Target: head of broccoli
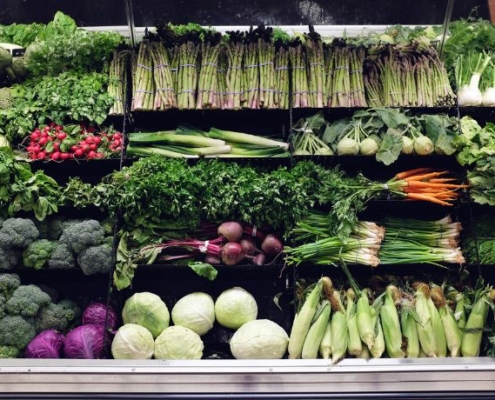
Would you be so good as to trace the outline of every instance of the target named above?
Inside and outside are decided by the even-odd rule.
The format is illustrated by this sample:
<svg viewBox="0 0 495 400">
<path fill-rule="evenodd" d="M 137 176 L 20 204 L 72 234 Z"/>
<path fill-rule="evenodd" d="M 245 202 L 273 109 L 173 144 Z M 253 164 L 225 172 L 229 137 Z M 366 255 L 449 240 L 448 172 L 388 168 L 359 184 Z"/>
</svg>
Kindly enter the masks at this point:
<svg viewBox="0 0 495 400">
<path fill-rule="evenodd" d="M 35 336 L 36 332 L 34 326 L 31 322 L 19 315 L 8 315 L 0 320 L 0 346 L 8 346 L 19 350 L 23 350 Z"/>
<path fill-rule="evenodd" d="M 76 254 L 78 254 L 89 247 L 98 245 L 102 243 L 104 239 L 104 231 L 98 220 L 85 220 L 83 221 L 69 224 L 63 229 L 60 241 L 68 246 L 70 250 Z"/>
<path fill-rule="evenodd" d="M 81 312 L 79 307 L 74 303 L 69 300 L 65 300 L 56 304 L 52 303 L 47 306 L 42 308 L 34 320 L 34 325 L 37 334 L 45 330 L 54 329 L 63 332 L 80 316 Z"/>
<path fill-rule="evenodd" d="M 48 267 L 55 269 L 66 269 L 75 268 L 76 264 L 74 255 L 66 244 L 58 242 L 55 246 L 48 261 Z"/>
<path fill-rule="evenodd" d="M 0 271 L 11 271 L 16 268 L 19 264 L 20 258 L 20 251 L 16 249 L 4 249 L 0 247 Z"/>
<path fill-rule="evenodd" d="M 8 301 L 14 292 L 21 284 L 20 278 L 17 274 L 11 273 L 0 273 L 0 292 Z"/>
<path fill-rule="evenodd" d="M 77 262 L 80 267 L 85 275 L 93 275 L 99 273 L 108 273 L 112 270 L 113 262 L 113 251 L 112 247 L 107 244 L 100 244 L 102 245 L 94 246 L 90 247 L 82 251 L 77 258 Z"/>
<path fill-rule="evenodd" d="M 51 241 L 47 239 L 38 239 L 26 247 L 22 254 L 23 266 L 36 269 L 41 269 L 48 262 L 55 247 L 57 242 Z"/>
<path fill-rule="evenodd" d="M 32 220 L 21 218 L 9 218 L 4 221 L 0 230 L 0 247 L 4 249 L 20 248 L 23 249 L 36 240 L 39 236 L 39 232 Z"/>
<path fill-rule="evenodd" d="M 15 315 L 20 315 L 24 317 L 35 317 L 42 307 L 47 306 L 51 303 L 51 299 L 49 295 L 41 290 L 38 286 L 30 284 L 31 285 L 21 285 L 16 289 L 6 303 L 6 310 L 8 314 Z"/>
</svg>

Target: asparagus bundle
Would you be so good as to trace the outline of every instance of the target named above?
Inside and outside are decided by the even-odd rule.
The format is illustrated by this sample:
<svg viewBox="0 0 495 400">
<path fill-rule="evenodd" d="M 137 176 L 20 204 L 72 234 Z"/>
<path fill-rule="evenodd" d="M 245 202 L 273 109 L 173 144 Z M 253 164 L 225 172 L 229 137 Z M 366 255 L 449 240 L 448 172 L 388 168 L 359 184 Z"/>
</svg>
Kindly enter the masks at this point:
<svg viewBox="0 0 495 400">
<path fill-rule="evenodd" d="M 275 85 L 275 68 L 274 64 L 275 58 L 275 47 L 273 41 L 273 32 L 272 28 L 258 27 L 258 50 L 259 72 L 260 77 L 259 80 L 259 108 L 271 109 L 276 108 L 275 101 L 275 92 L 276 94 Z"/>
<path fill-rule="evenodd" d="M 127 50 L 118 52 L 114 52 L 113 58 L 110 65 L 108 92 L 114 99 L 114 103 L 109 111 L 109 115 L 124 115 L 125 101 L 126 96 L 128 63 L 131 56 L 131 52 Z"/>
<path fill-rule="evenodd" d="M 143 41 L 140 45 L 136 61 L 134 65 L 133 99 L 132 103 L 131 110 L 135 111 L 142 110 L 153 110 L 154 105 L 155 89 L 153 70 L 154 65 L 151 55 L 149 42 Z"/>
<path fill-rule="evenodd" d="M 308 78 L 307 71 L 306 54 L 300 38 L 297 38 L 289 43 L 289 55 L 291 64 L 292 82 L 292 106 L 295 108 L 304 108 L 309 106 L 308 93 Z"/>
<path fill-rule="evenodd" d="M 241 97 L 241 103 L 244 108 L 255 109 L 260 108 L 260 67 L 258 41 L 258 31 L 251 28 L 245 38 L 245 55 L 243 69 L 243 87 L 244 91 Z"/>
<path fill-rule="evenodd" d="M 325 106 L 326 92 L 326 80 L 325 65 L 323 45 L 320 35 L 314 31 L 314 27 L 309 25 L 309 34 L 305 35 L 304 47 L 305 47 L 307 58 L 308 82 L 309 93 L 308 94 L 308 107 L 314 107 L 321 108 Z"/>
<path fill-rule="evenodd" d="M 224 109 L 237 110 L 241 108 L 241 99 L 244 94 L 244 87 L 243 64 L 245 48 L 244 43 L 244 34 L 238 31 L 227 32 L 228 38 L 226 45 L 227 66 L 226 77 L 226 89 L 224 95 Z"/>
<path fill-rule="evenodd" d="M 198 79 L 198 95 L 196 109 L 213 108 L 221 108 L 222 104 L 218 95 L 219 86 L 218 77 L 219 60 L 222 47 L 221 46 L 221 34 L 211 30 L 205 31 L 201 46 L 201 66 Z"/>
<path fill-rule="evenodd" d="M 163 110 L 177 107 L 177 102 L 173 79 L 171 71 L 171 67 L 169 55 L 163 44 L 158 42 L 150 43 L 150 51 L 154 66 L 153 75 L 154 73 L 154 81 L 156 90 L 154 106 L 154 110 Z"/>
<path fill-rule="evenodd" d="M 275 80 L 277 87 L 274 94 L 275 100 L 275 107 L 281 109 L 289 109 L 289 53 L 287 45 L 280 40 L 275 42 Z"/>
<path fill-rule="evenodd" d="M 450 106 L 454 105 L 454 95 L 449 83 L 447 72 L 435 49 L 426 44 L 419 41 L 406 45 L 389 45 L 371 49 L 366 64 L 365 80 L 369 105 L 392 107 L 404 107 L 415 106 L 419 107 Z"/>
</svg>

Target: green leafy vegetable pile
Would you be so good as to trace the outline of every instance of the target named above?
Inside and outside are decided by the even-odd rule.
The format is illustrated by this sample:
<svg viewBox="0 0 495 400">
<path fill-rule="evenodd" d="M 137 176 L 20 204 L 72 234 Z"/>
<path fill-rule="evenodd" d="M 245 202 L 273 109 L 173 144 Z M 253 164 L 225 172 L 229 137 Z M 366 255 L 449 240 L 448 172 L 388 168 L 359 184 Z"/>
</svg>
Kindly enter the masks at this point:
<svg viewBox="0 0 495 400">
<path fill-rule="evenodd" d="M 6 135 L 11 140 L 20 140 L 30 133 L 36 126 L 40 126 L 52 121 L 61 126 L 66 120 L 79 121 L 86 121 L 92 123 L 101 124 L 106 119 L 108 110 L 113 104 L 113 99 L 107 92 L 108 75 L 103 73 L 95 72 L 84 74 L 70 71 L 62 73 L 54 77 L 46 76 L 30 80 L 18 85 L 14 85 L 11 91 L 13 99 L 11 108 L 0 109 L 0 132 Z"/>
<path fill-rule="evenodd" d="M 57 212 L 59 204 L 60 188 L 56 181 L 41 171 L 32 172 L 30 165 L 25 162 L 20 162 L 15 159 L 12 150 L 3 146 L 0 150 L 0 216 L 6 217 L 15 215 L 20 212 L 33 212 L 35 216 L 39 220 L 43 220 L 46 216 Z"/>
<path fill-rule="evenodd" d="M 461 165 L 469 166 L 469 170 L 467 175 L 470 186 L 470 193 L 473 200 L 477 203 L 482 204 L 495 205 L 495 124 L 489 122 L 482 128 L 477 121 L 470 117 L 466 116 L 461 119 L 461 128 L 462 134 L 455 139 L 455 144 L 459 151 L 456 158 Z"/>
</svg>

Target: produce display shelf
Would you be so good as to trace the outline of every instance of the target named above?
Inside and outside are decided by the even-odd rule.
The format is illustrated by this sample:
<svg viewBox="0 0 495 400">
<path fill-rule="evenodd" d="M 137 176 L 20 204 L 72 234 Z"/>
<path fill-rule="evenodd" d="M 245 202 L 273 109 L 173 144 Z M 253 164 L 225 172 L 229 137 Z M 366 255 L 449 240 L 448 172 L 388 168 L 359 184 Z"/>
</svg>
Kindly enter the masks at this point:
<svg viewBox="0 0 495 400">
<path fill-rule="evenodd" d="M 439 394 L 451 399 L 462 393 L 464 397 L 471 398 L 468 394 L 476 392 L 478 396 L 485 395 L 489 398 L 495 397 L 495 358 L 442 358 L 436 359 L 380 359 L 372 360 L 346 359 L 335 365 L 326 360 L 232 360 L 170 361 L 149 360 L 145 361 L 101 360 L 3 360 L 0 370 L 0 398 L 17 398 L 13 395 L 23 393 L 33 399 L 35 393 L 119 394 L 119 398 L 241 398 L 244 393 L 248 399 L 257 396 L 279 394 L 279 398 L 328 398 L 358 398 L 367 393 L 366 398 L 374 397 L 389 398 L 393 395 L 407 398 L 406 393 L 415 396 L 410 398 L 433 398 Z M 152 394 L 161 394 L 161 397 L 144 397 Z M 139 392 L 143 397 L 135 397 Z"/>
</svg>

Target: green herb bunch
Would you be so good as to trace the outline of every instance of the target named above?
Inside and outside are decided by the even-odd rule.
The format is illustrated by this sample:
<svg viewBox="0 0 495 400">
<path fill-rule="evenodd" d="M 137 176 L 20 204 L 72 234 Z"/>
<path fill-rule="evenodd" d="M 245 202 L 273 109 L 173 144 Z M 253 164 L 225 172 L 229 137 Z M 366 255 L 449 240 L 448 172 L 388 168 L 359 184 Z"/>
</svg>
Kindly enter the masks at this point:
<svg viewBox="0 0 495 400">
<path fill-rule="evenodd" d="M 86 122 L 100 124 L 106 119 L 108 110 L 113 103 L 113 99 L 107 93 L 108 74 L 95 72 L 87 73 L 70 72 L 62 73 L 54 77 L 46 76 L 29 80 L 22 84 L 14 85 L 12 91 L 13 103 L 11 108 L 0 110 L 0 132 L 8 137 L 10 141 L 21 140 L 37 126 L 43 125 L 50 121 L 60 124 L 64 123 L 67 119 L 80 122 Z"/>
</svg>

